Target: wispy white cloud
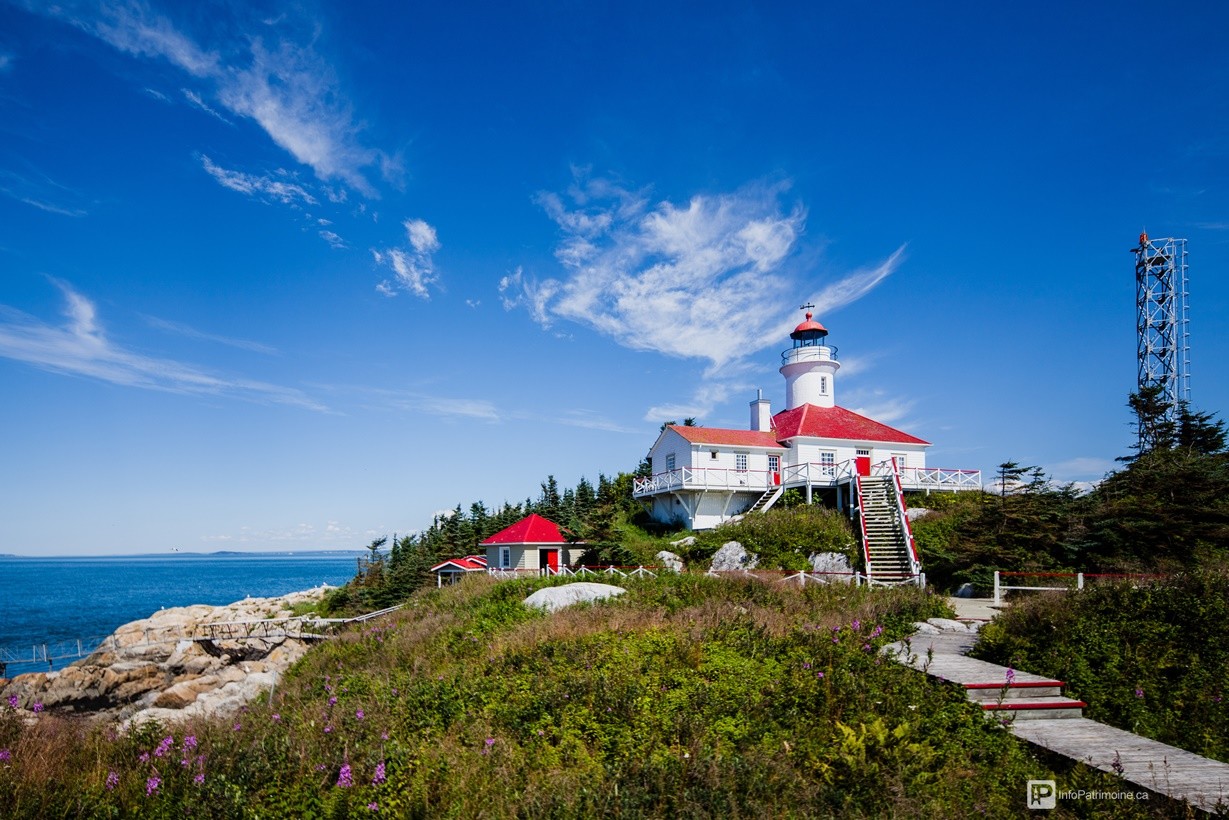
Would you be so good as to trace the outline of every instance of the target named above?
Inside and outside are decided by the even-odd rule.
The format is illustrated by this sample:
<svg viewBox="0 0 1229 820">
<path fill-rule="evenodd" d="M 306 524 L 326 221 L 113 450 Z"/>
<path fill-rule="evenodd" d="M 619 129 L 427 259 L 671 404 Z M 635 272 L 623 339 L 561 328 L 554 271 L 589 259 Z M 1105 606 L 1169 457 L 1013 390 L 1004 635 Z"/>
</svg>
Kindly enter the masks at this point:
<svg viewBox="0 0 1229 820">
<path fill-rule="evenodd" d="M 222 396 L 264 403 L 285 404 L 322 412 L 328 409 L 299 390 L 258 381 L 212 373 L 196 366 L 139 353 L 111 340 L 100 323 L 94 303 L 64 283 L 55 281 L 65 298 L 65 323 L 52 325 L 9 309 L 0 312 L 0 356 L 22 362 L 48 371 L 91 378 L 117 385 L 184 394 Z"/>
<path fill-rule="evenodd" d="M 168 104 L 172 102 L 170 98 L 165 94 L 157 90 L 150 87 L 146 87 L 142 90 L 150 96 L 160 101 Z"/>
<path fill-rule="evenodd" d="M 15 56 L 11 53 L 4 51 L 0 51 L 0 73 L 5 73 L 10 70 L 11 70 L 15 61 Z"/>
<path fill-rule="evenodd" d="M 698 194 L 682 205 L 667 201 L 651 204 L 647 196 L 605 179 L 588 179 L 581 170 L 567 194 L 543 193 L 536 199 L 563 233 L 555 254 L 567 274 L 561 278 L 535 278 L 519 268 L 501 279 L 500 292 L 506 308 L 524 307 L 543 327 L 561 319 L 587 325 L 628 348 L 708 361 L 708 377 L 737 368 L 741 360 L 778 341 L 794 320 L 782 308 L 806 297 L 823 313 L 863 297 L 898 266 L 901 250 L 875 266 L 834 276 L 819 287 L 802 275 L 796 257 L 807 219 L 803 206 L 781 204 L 788 185 L 756 183 L 725 194 Z"/>
<path fill-rule="evenodd" d="M 217 165 L 206 155 L 201 155 L 200 160 L 205 171 L 224 187 L 251 196 L 266 196 L 285 204 L 301 204 L 315 205 L 319 202 L 309 191 L 297 183 L 225 169 Z"/>
<path fill-rule="evenodd" d="M 0 169 L 0 194 L 45 212 L 67 217 L 83 217 L 89 214 L 85 209 L 71 204 L 64 204 L 64 200 L 80 201 L 82 197 L 77 191 L 56 182 L 49 177 L 32 169 L 27 174 L 5 169 Z"/>
<path fill-rule="evenodd" d="M 162 59 L 214 90 L 212 95 L 227 112 L 256 122 L 275 143 L 311 169 L 322 182 L 342 182 L 369 197 L 378 196 L 367 175 L 370 168 L 394 182 L 401 173 L 399 158 L 363 144 L 360 138 L 364 125 L 358 121 L 331 65 L 314 47 L 319 25 L 313 21 L 279 19 L 262 22 L 258 29 L 246 25 L 247 21 L 235 19 L 214 31 L 232 31 L 250 28 L 241 35 L 206 46 L 144 0 L 42 4 L 27 0 L 28 10 L 62 20 L 137 58 Z M 184 92 L 188 99 L 202 109 L 221 117 L 198 92 Z"/>
<path fill-rule="evenodd" d="M 184 96 L 192 105 L 216 118 L 227 125 L 232 125 L 231 121 L 209 105 L 201 98 L 199 94 L 192 90 L 187 88 L 182 88 L 181 91 Z"/>
<path fill-rule="evenodd" d="M 552 421 L 568 426 L 610 432 L 640 435 L 644 433 L 644 429 L 625 426 L 594 411 L 582 409 L 563 410 L 553 417 Z"/>
<path fill-rule="evenodd" d="M 275 355 L 279 352 L 276 348 L 262 343 L 240 339 L 204 332 L 185 324 L 150 316 L 142 316 L 147 324 L 154 328 L 195 340 L 205 341 L 268 355 Z"/>
<path fill-rule="evenodd" d="M 406 219 L 403 224 L 409 246 L 386 249 L 372 249 L 371 253 L 376 264 L 391 269 L 394 275 L 392 279 L 386 279 L 377 284 L 377 291 L 392 297 L 400 290 L 405 290 L 423 299 L 430 299 L 429 287 L 437 283 L 439 278 L 434 264 L 433 255 L 442 247 L 434 227 L 420 219 Z"/>
<path fill-rule="evenodd" d="M 325 240 L 333 249 L 343 249 L 348 247 L 343 238 L 333 231 L 325 229 L 318 231 L 319 236 Z"/>
</svg>

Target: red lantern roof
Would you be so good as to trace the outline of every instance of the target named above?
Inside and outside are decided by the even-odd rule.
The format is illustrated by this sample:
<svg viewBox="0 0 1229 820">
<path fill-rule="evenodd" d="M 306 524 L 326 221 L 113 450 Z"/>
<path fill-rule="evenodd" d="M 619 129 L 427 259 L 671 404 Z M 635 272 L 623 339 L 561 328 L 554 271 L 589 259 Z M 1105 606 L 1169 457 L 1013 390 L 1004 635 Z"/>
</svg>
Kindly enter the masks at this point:
<svg viewBox="0 0 1229 820">
<path fill-rule="evenodd" d="M 792 339 L 809 338 L 816 336 L 826 336 L 828 332 L 824 326 L 813 319 L 813 314 L 807 311 L 805 321 L 798 325 L 790 335 Z"/>
</svg>

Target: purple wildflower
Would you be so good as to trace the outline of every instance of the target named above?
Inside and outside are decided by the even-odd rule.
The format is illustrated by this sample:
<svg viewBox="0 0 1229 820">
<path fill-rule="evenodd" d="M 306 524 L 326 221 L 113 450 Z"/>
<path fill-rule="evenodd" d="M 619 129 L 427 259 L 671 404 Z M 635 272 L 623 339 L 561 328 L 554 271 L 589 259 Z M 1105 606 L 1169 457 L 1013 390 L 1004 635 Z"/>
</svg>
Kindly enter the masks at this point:
<svg viewBox="0 0 1229 820">
<path fill-rule="evenodd" d="M 337 704 L 337 696 L 331 696 L 328 700 L 328 705 L 331 707 Z"/>
<path fill-rule="evenodd" d="M 185 752 L 193 750 L 197 747 L 197 740 L 194 735 L 190 735 L 185 737 L 182 743 L 182 747 Z"/>
<path fill-rule="evenodd" d="M 0 762 L 6 762 L 11 760 L 11 750 L 7 748 L 2 748 L 4 749 L 0 749 Z"/>
<path fill-rule="evenodd" d="M 884 632 L 882 625 L 877 625 L 872 632 L 871 637 L 874 638 L 878 637 Z"/>
<path fill-rule="evenodd" d="M 185 768 L 190 768 L 191 764 L 191 759 L 185 757 L 185 758 L 181 759 L 181 767 L 187 769 Z"/>
<path fill-rule="evenodd" d="M 166 754 L 173 745 L 174 741 L 173 736 L 167 736 L 160 742 L 154 751 L 154 756 L 160 758 L 166 755 Z"/>
<path fill-rule="evenodd" d="M 7 702 L 10 709 L 17 709 L 19 701 L 17 695 L 12 694 L 7 698 Z"/>
<path fill-rule="evenodd" d="M 352 768 L 347 762 L 341 766 L 336 786 L 343 788 L 348 788 L 353 785 Z"/>
<path fill-rule="evenodd" d="M 364 711 L 361 708 L 356 710 L 355 715 L 356 719 L 360 721 L 364 719 L 365 715 Z"/>
<path fill-rule="evenodd" d="M 1010 667 L 1006 669 L 1005 677 L 1006 683 L 1009 685 L 1015 682 L 1016 674 L 1015 670 Z"/>
<path fill-rule="evenodd" d="M 865 643 L 863 646 L 863 651 L 868 652 L 872 651 L 872 647 L 870 643 Z"/>
<path fill-rule="evenodd" d="M 44 709 L 44 705 L 40 702 L 36 702 L 32 707 L 32 711 L 35 713 L 41 713 Z"/>
<path fill-rule="evenodd" d="M 492 737 L 488 737 L 484 742 L 484 747 L 481 752 L 485 754 L 490 752 L 495 743 L 495 739 Z"/>
<path fill-rule="evenodd" d="M 233 725 L 233 730 L 237 732 L 241 730 L 242 726 L 241 723 L 237 722 Z"/>
<path fill-rule="evenodd" d="M 119 780 L 118 774 L 114 771 L 110 771 L 105 782 L 105 788 L 109 791 L 113 791 L 118 786 Z"/>
<path fill-rule="evenodd" d="M 333 732 L 333 728 L 332 725 L 326 725 L 324 728 L 324 732 L 327 734 L 331 734 Z"/>
<path fill-rule="evenodd" d="M 851 629 L 856 632 L 860 630 L 861 626 L 860 620 L 854 619 L 851 623 Z"/>
<path fill-rule="evenodd" d="M 386 778 L 386 773 L 385 764 L 382 760 L 377 766 L 372 781 L 372 785 L 379 785 L 385 782 Z"/>
<path fill-rule="evenodd" d="M 147 779 L 146 788 L 147 797 L 153 795 L 159 788 L 162 782 L 161 778 L 155 775 Z"/>
<path fill-rule="evenodd" d="M 802 666 L 803 666 L 803 669 L 810 669 L 812 665 L 808 662 L 804 662 Z"/>
<path fill-rule="evenodd" d="M 138 757 L 139 763 L 147 763 L 150 759 L 150 755 L 148 752 L 144 752 Z"/>
<path fill-rule="evenodd" d="M 280 723 L 281 717 L 279 713 L 274 713 L 271 717 L 271 721 L 276 723 Z"/>
<path fill-rule="evenodd" d="M 825 677 L 825 673 L 821 671 L 820 671 L 816 673 L 817 680 L 818 679 L 822 679 Z"/>
<path fill-rule="evenodd" d="M 381 736 L 381 740 L 385 741 L 389 740 L 390 736 L 388 732 L 382 732 Z"/>
<path fill-rule="evenodd" d="M 199 786 L 204 784 L 205 780 L 205 775 L 202 771 L 195 776 L 193 780 L 195 784 Z"/>
<path fill-rule="evenodd" d="M 379 812 L 379 806 L 377 802 L 373 801 L 367 805 L 367 809 L 374 812 Z"/>
<path fill-rule="evenodd" d="M 1144 698 L 1144 692 L 1141 688 L 1137 687 L 1135 690 L 1135 698 Z"/>
</svg>

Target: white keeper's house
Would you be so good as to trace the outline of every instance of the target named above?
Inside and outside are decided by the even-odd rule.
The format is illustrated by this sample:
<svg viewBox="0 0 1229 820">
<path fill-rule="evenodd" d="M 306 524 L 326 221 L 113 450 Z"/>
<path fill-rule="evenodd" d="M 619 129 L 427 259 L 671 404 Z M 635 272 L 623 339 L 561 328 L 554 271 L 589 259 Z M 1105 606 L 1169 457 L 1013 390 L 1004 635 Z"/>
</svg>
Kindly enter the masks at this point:
<svg viewBox="0 0 1229 820">
<path fill-rule="evenodd" d="M 774 415 L 762 391 L 750 404 L 750 422 L 748 430 L 670 425 L 664 428 L 649 453 L 652 475 L 635 479 L 634 494 L 660 523 L 681 523 L 692 529 L 709 529 L 739 514 L 769 509 L 789 487 L 802 490 L 808 503 L 819 499 L 851 512 L 862 527 L 864 545 L 874 540 L 872 507 L 882 503 L 898 510 L 896 527 L 913 551 L 901 495 L 903 491 L 953 491 L 981 489 L 980 471 L 928 467 L 926 457 L 930 442 L 839 406 L 836 402 L 837 349 L 827 342 L 828 331 L 809 313 L 790 335 L 793 346 L 782 353 L 780 371 L 786 382 L 786 408 Z"/>
</svg>

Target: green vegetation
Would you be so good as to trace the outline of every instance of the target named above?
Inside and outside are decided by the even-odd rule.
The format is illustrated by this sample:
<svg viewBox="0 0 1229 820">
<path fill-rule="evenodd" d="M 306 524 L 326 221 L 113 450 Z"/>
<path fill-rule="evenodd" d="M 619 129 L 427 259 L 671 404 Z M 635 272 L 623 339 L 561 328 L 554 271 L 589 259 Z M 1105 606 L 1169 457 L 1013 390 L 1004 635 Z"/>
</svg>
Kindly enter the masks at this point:
<svg viewBox="0 0 1229 820">
<path fill-rule="evenodd" d="M 802 817 L 950 817 L 1023 815 L 1024 781 L 1051 773 L 954 688 L 941 686 L 879 655 L 882 643 L 906 635 L 913 620 L 942 613 L 942 601 L 914 588 L 869 590 L 842 585 L 799 588 L 757 580 L 668 575 L 628 583 L 624 597 L 547 616 L 521 606 L 522 597 L 552 580 L 504 581 L 473 577 L 454 587 L 417 593 L 404 611 L 309 652 L 280 685 L 271 701 L 255 703 L 237 718 L 172 728 L 147 725 L 124 735 L 47 715 L 30 726 L 0 704 L 0 804 L 10 818 L 477 817 Z M 1080 769 L 1062 779 L 1066 788 L 1109 788 L 1114 779 Z M 1082 809 L 1077 801 L 1054 816 Z M 1142 817 L 1144 805 L 1123 807 Z"/>
<path fill-rule="evenodd" d="M 1086 716 L 1204 755 L 1229 762 L 1229 567 L 1196 570 L 1148 582 L 1101 582 L 1077 594 L 1038 594 L 1019 601 L 985 628 L 974 654 L 979 658 L 1067 681 L 1066 692 L 1089 703 Z"/>
<path fill-rule="evenodd" d="M 1125 465 L 1083 496 L 1070 485 L 1054 485 L 1040 468 L 1009 462 L 1000 465 L 996 492 L 909 498 L 910 506 L 933 506 L 937 511 L 914 522 L 913 530 L 929 580 L 946 589 L 967 581 L 984 591 L 991 587 L 993 571 L 1174 572 L 1229 558 L 1229 461 L 1224 423 L 1184 405 L 1167 421 L 1156 389 L 1146 389 L 1128 399 L 1141 435 L 1135 454 L 1121 459 Z"/>
<path fill-rule="evenodd" d="M 806 505 L 780 509 L 774 508 L 763 514 L 748 515 L 737 521 L 726 523 L 714 529 L 695 533 L 695 543 L 682 554 L 688 562 L 706 562 L 725 542 L 738 541 L 752 554 L 758 555 L 758 568 L 796 570 L 810 568 L 806 557 L 817 552 L 832 552 L 844 554 L 854 565 L 860 553 L 848 517 L 834 510 Z"/>
</svg>

